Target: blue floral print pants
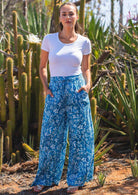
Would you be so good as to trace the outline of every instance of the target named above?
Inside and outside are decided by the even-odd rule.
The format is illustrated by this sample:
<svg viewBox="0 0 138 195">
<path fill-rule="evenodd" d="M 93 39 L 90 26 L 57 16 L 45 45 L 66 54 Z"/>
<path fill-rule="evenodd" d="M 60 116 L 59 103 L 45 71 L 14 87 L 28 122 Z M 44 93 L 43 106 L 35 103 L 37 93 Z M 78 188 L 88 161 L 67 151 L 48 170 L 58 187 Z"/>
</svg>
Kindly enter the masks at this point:
<svg viewBox="0 0 138 195">
<path fill-rule="evenodd" d="M 39 158 L 39 162 L 37 174 L 32 186 L 38 185 L 51 186 L 54 184 L 58 185 L 61 178 L 64 164 L 66 150 L 67 140 L 67 136 L 69 132 L 69 157 L 67 175 L 67 184 L 70 186 L 83 186 L 85 182 L 91 181 L 93 177 L 94 157 L 94 137 L 92 120 L 90 106 L 89 97 L 86 91 L 83 90 L 79 92 L 76 91 L 82 87 L 85 83 L 83 76 L 81 74 L 76 76 L 58 77 L 51 77 L 49 87 L 52 92 L 54 97 L 47 95 L 45 102 L 42 125 L 40 143 Z"/>
</svg>

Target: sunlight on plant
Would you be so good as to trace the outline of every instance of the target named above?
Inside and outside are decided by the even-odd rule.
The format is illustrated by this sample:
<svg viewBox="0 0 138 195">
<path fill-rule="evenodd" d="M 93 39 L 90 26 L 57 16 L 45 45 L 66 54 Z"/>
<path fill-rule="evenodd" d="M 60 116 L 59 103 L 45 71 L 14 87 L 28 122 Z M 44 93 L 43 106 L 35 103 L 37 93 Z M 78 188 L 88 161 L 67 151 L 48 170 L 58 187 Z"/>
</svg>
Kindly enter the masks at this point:
<svg viewBox="0 0 138 195">
<path fill-rule="evenodd" d="M 130 158 L 131 171 L 134 178 L 138 178 L 138 160 L 136 158 L 136 156 L 133 163 L 132 162 Z"/>
<path fill-rule="evenodd" d="M 97 177 L 98 181 L 98 183 L 101 187 L 102 186 L 106 183 L 105 182 L 106 177 L 105 173 L 101 172 L 97 174 L 99 175 Z"/>
</svg>

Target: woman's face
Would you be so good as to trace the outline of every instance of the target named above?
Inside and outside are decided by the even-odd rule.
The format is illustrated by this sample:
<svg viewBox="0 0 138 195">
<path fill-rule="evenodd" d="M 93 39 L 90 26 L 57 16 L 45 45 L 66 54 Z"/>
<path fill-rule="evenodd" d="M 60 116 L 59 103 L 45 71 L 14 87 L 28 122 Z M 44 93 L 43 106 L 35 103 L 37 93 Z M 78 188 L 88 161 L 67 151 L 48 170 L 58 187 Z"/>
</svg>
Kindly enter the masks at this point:
<svg viewBox="0 0 138 195">
<path fill-rule="evenodd" d="M 61 8 L 60 13 L 60 19 L 59 17 L 61 24 L 62 22 L 63 28 L 66 28 L 75 27 L 76 21 L 78 20 L 78 16 L 76 12 L 76 8 L 74 6 L 70 5 L 65 5 Z"/>
</svg>

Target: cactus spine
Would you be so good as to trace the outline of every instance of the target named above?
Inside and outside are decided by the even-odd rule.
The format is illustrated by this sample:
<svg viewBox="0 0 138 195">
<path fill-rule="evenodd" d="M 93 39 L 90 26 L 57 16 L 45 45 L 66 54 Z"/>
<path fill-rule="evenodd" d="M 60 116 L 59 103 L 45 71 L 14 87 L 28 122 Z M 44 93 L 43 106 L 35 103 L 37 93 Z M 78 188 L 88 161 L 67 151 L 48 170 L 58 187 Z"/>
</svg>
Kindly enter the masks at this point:
<svg viewBox="0 0 138 195">
<path fill-rule="evenodd" d="M 21 74 L 23 71 L 24 58 L 23 47 L 23 37 L 22 35 L 18 35 L 17 41 L 18 51 L 18 73 L 19 87 L 19 99 L 18 112 L 19 119 L 21 116 L 21 106 L 22 108 L 21 103 L 21 96 L 22 98 L 21 91 Z"/>
<path fill-rule="evenodd" d="M 95 123 L 97 114 L 97 101 L 95 97 L 92 97 L 91 100 L 91 109 L 93 122 Z"/>
<path fill-rule="evenodd" d="M 21 78 L 21 82 L 22 98 L 22 113 L 23 119 L 22 117 L 23 123 L 23 134 L 22 134 L 25 140 L 26 141 L 27 141 L 28 129 L 28 117 L 27 102 L 27 75 L 24 71 L 24 73 L 22 73 Z"/>
<path fill-rule="evenodd" d="M 5 152 L 6 158 L 9 162 L 10 158 L 10 140 L 9 136 L 6 136 L 5 139 Z"/>
<path fill-rule="evenodd" d="M 3 160 L 3 130 L 0 126 L 0 173 L 1 171 Z"/>
<path fill-rule="evenodd" d="M 13 121 L 9 120 L 7 122 L 7 135 L 9 138 L 9 147 L 10 151 L 9 151 L 11 154 L 12 150 L 12 122 Z"/>
<path fill-rule="evenodd" d="M 7 121 L 6 120 L 6 111 L 5 96 L 5 84 L 3 75 L 0 75 L 0 108 L 1 106 L 0 115 L 0 120 L 3 122 Z"/>
<path fill-rule="evenodd" d="M 17 55 L 17 12 L 15 11 L 12 12 L 13 20 L 13 24 L 14 36 L 15 48 L 15 52 Z"/>
<path fill-rule="evenodd" d="M 6 66 L 7 68 L 7 82 L 8 92 L 9 108 L 9 118 L 12 122 L 12 129 L 14 132 L 15 126 L 15 103 L 14 98 L 13 83 L 13 60 L 11 58 L 7 58 Z"/>
</svg>

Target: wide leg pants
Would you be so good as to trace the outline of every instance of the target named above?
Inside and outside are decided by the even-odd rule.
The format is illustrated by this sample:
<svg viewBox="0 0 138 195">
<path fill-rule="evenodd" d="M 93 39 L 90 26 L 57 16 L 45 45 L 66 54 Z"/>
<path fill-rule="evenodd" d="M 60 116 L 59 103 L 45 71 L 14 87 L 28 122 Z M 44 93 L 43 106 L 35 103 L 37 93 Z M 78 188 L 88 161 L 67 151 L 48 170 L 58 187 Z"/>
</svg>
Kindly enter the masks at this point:
<svg viewBox="0 0 138 195">
<path fill-rule="evenodd" d="M 39 185 L 51 186 L 53 184 L 59 185 L 58 184 L 61 178 L 64 164 L 66 149 L 68 131 L 69 133 L 69 157 L 67 175 L 67 184 L 70 186 L 83 186 L 85 182 L 92 180 L 93 176 L 94 158 L 94 137 L 92 120 L 90 106 L 89 97 L 87 93 L 83 89 L 80 93 L 76 91 L 86 84 L 83 77 L 81 73 L 80 75 L 75 76 L 59 77 L 51 77 L 49 87 L 52 92 L 54 97 L 47 95 L 44 109 L 42 125 L 40 143 L 39 158 L 39 162 L 37 174 L 32 186 Z"/>
</svg>

